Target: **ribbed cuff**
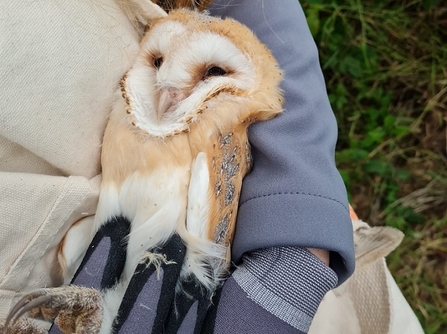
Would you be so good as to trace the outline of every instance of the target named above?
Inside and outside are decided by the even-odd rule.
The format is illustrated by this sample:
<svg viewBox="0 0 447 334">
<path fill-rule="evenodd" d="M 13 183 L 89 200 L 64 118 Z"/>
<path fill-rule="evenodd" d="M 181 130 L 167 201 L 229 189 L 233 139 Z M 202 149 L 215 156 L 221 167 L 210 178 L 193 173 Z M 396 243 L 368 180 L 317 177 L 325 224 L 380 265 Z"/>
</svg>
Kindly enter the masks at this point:
<svg viewBox="0 0 447 334">
<path fill-rule="evenodd" d="M 295 247 L 273 247 L 252 252 L 243 256 L 243 264 L 232 274 L 235 280 L 251 300 L 286 323 L 303 332 L 307 332 L 317 309 L 322 299 L 326 293 L 337 285 L 338 279 L 334 271 L 306 249 Z"/>
</svg>

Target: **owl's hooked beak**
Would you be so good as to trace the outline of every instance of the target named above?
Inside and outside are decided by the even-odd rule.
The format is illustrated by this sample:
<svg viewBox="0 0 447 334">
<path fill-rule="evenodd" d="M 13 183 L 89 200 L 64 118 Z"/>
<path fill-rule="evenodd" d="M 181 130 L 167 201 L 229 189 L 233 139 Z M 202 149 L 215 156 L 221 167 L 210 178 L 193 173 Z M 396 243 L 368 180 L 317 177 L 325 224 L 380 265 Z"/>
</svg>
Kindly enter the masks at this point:
<svg viewBox="0 0 447 334">
<path fill-rule="evenodd" d="M 159 100 L 157 112 L 157 118 L 159 122 L 167 112 L 168 113 L 175 111 L 177 109 L 178 103 L 185 99 L 186 96 L 184 92 L 176 88 L 170 87 L 160 88 L 159 96 Z"/>
</svg>

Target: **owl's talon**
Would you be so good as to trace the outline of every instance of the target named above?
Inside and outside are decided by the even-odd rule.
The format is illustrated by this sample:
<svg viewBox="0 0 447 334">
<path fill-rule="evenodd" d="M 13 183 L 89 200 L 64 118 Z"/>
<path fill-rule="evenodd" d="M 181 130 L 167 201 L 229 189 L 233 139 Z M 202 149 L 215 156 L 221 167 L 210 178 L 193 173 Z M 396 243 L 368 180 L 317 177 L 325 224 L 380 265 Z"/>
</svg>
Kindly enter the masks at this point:
<svg viewBox="0 0 447 334">
<path fill-rule="evenodd" d="M 48 295 L 42 295 L 44 296 L 40 296 L 33 300 L 32 300 L 26 304 L 18 314 L 17 313 L 16 319 L 20 317 L 29 311 L 40 306 L 43 306 L 50 302 L 51 304 L 52 297 Z"/>
<path fill-rule="evenodd" d="M 82 287 L 72 286 L 68 286 L 58 288 L 44 289 L 33 292 L 23 297 L 12 309 L 6 320 L 5 327 L 12 325 L 21 317 L 26 313 L 32 318 L 42 318 L 45 320 L 51 320 L 55 319 L 63 333 L 72 333 L 80 328 L 87 329 L 89 333 L 96 333 L 99 329 L 102 318 L 102 298 L 101 293 L 97 290 Z"/>
<path fill-rule="evenodd" d="M 10 312 L 7 318 L 6 317 L 5 327 L 8 328 L 10 321 L 12 325 L 23 315 L 30 310 L 36 307 L 43 305 L 51 300 L 51 296 L 45 295 L 41 295 L 45 293 L 44 291 L 39 291 L 24 296 L 13 308 Z"/>
</svg>

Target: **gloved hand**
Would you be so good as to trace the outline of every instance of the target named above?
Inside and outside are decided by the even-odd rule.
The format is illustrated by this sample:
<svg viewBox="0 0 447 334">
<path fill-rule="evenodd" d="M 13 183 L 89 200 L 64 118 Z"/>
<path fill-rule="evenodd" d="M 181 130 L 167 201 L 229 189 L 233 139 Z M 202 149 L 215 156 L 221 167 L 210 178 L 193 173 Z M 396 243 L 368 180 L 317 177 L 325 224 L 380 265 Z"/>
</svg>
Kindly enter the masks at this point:
<svg viewBox="0 0 447 334">
<path fill-rule="evenodd" d="M 160 267 L 156 268 L 154 264 L 148 265 L 143 261 L 138 265 L 122 300 L 115 301 L 120 304 L 118 315 L 114 320 L 114 327 L 117 333 L 177 333 L 185 317 L 193 304 L 198 304 L 194 311 L 194 333 L 200 333 L 207 313 L 213 306 L 210 299 L 203 293 L 202 288 L 194 280 L 183 282 L 181 292 L 179 290 L 178 281 L 186 250 L 181 238 L 177 235 L 173 235 L 162 248 L 150 252 L 164 255 L 165 260 L 160 262 Z M 91 243 L 83 260 L 72 281 L 73 285 L 99 289 L 104 293 L 115 288 L 122 274 L 126 260 L 126 238 L 130 231 L 130 222 L 122 217 L 112 219 L 99 230 Z M 49 333 L 61 333 L 57 326 L 53 326 Z"/>
</svg>

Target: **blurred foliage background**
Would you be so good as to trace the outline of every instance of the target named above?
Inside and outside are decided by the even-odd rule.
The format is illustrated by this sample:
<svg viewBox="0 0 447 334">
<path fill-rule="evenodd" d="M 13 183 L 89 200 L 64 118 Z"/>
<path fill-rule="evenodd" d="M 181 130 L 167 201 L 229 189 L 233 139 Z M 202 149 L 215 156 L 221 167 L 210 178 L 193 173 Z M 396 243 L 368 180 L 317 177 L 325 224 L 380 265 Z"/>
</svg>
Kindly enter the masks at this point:
<svg viewBox="0 0 447 334">
<path fill-rule="evenodd" d="M 447 333 L 447 90 L 447 0 L 307 0 L 302 2 L 308 22 L 319 49 L 321 62 L 328 87 L 329 96 L 339 124 L 339 137 L 336 159 L 349 193 L 351 203 L 361 219 L 373 225 L 387 225 L 401 229 L 407 235 L 400 247 L 387 258 L 388 265 L 401 289 L 420 320 L 426 333 Z"/>
</svg>

